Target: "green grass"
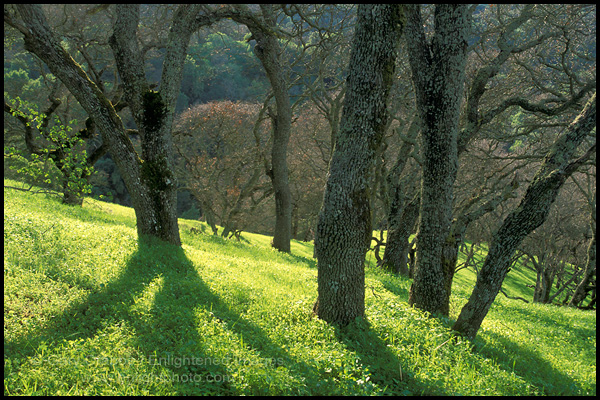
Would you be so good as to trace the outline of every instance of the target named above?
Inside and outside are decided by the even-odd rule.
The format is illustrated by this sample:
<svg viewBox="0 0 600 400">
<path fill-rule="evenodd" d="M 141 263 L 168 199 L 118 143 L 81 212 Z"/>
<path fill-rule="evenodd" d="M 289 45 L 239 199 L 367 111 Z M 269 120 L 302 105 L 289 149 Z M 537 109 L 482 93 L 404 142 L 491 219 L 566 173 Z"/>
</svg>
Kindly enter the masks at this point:
<svg viewBox="0 0 600 400">
<path fill-rule="evenodd" d="M 65 206 L 57 199 L 5 189 L 4 222 L 4 395 L 325 395 L 396 394 L 463 395 L 596 395 L 596 312 L 524 303 L 499 297 L 493 305 L 474 343 L 452 336 L 451 321 L 431 318 L 406 304 L 411 281 L 367 267 L 366 311 L 368 319 L 343 328 L 333 327 L 312 316 L 311 310 L 317 294 L 316 271 L 311 244 L 293 241 L 291 255 L 272 251 L 269 237 L 244 233 L 241 243 L 212 236 L 209 229 L 199 221 L 181 220 L 182 249 L 154 241 L 138 243 L 132 209 L 86 199 L 82 209 Z M 466 273 L 458 275 L 452 298 L 451 318 L 456 318 L 475 281 Z M 205 233 L 190 233 L 192 227 Z"/>
</svg>

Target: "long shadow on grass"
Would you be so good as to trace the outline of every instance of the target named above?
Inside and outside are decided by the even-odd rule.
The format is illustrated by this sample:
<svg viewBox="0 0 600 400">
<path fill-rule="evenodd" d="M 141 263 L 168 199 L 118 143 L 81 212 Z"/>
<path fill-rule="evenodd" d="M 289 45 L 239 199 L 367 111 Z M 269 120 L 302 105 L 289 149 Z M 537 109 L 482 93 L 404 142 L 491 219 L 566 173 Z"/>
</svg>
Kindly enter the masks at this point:
<svg viewBox="0 0 600 400">
<path fill-rule="evenodd" d="M 381 387 L 387 386 L 386 394 L 397 395 L 443 395 L 447 393 L 441 388 L 431 388 L 416 380 L 404 371 L 410 371 L 406 364 L 390 351 L 385 342 L 381 340 L 368 321 L 363 319 L 358 319 L 344 327 L 336 327 L 336 337 L 349 349 L 357 354 L 364 370 L 368 369 L 370 380 Z"/>
<path fill-rule="evenodd" d="M 286 367 L 305 377 L 307 381 L 318 382 L 320 374 L 316 369 L 292 357 L 272 342 L 262 330 L 233 310 L 206 286 L 193 264 L 186 256 L 182 248 L 151 239 L 140 241 L 138 248 L 129 259 L 121 275 L 101 290 L 90 294 L 86 299 L 67 308 L 43 329 L 35 331 L 14 341 L 5 342 L 4 351 L 5 358 L 23 359 L 37 354 L 43 341 L 51 349 L 68 340 L 93 338 L 104 329 L 126 320 L 135 331 L 136 341 L 133 346 L 140 348 L 146 360 L 160 376 L 144 377 L 156 383 L 172 382 L 177 394 L 240 394 L 234 387 L 236 378 L 232 374 L 242 362 L 246 366 L 248 361 L 216 355 L 205 345 L 206 341 L 196 316 L 197 309 L 203 309 L 210 315 L 211 323 L 219 324 L 224 329 L 243 337 L 243 342 L 259 354 L 261 359 L 277 360 Z M 136 302 L 150 286 L 161 285 L 154 297 L 149 316 L 145 305 L 137 309 Z M 268 386 L 255 383 L 255 387 L 244 390 L 246 394 L 276 394 Z M 123 377 L 134 381 L 137 377 Z M 169 371 L 165 376 L 163 366 Z"/>
<path fill-rule="evenodd" d="M 494 359 L 502 369 L 509 372 L 513 372 L 522 377 L 536 387 L 543 391 L 543 395 L 566 396 L 577 396 L 585 393 L 585 389 L 581 387 L 581 384 L 567 374 L 560 370 L 538 354 L 524 346 L 502 334 L 491 331 L 486 331 L 484 335 L 480 335 L 476 340 L 477 344 L 475 348 L 478 353 L 488 358 Z M 500 352 L 494 350 L 499 344 L 507 350 Z M 485 337 L 489 338 L 490 346 L 487 346 L 488 341 Z M 530 332 L 534 335 L 538 334 L 535 332 Z"/>
<path fill-rule="evenodd" d="M 521 315 L 519 318 L 538 321 L 547 326 L 554 326 L 560 329 L 566 330 L 584 338 L 588 337 L 596 332 L 595 328 L 588 328 L 580 326 L 574 326 L 570 324 L 559 321 L 548 316 L 542 312 L 537 312 L 534 310 L 529 310 L 517 307 L 514 307 L 511 311 L 511 313 L 517 313 Z M 547 304 L 543 307 L 562 307 L 554 304 Z"/>
</svg>

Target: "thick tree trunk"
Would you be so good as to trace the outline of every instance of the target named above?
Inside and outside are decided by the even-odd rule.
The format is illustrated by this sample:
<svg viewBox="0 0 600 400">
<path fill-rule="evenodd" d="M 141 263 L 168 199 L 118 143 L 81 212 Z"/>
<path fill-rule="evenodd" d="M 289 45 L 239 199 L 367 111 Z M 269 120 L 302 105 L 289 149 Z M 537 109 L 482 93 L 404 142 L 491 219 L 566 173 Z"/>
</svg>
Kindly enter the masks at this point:
<svg viewBox="0 0 600 400">
<path fill-rule="evenodd" d="M 160 91 L 156 92 L 150 89 L 145 76 L 144 63 L 137 39 L 137 32 L 139 21 L 139 5 L 126 5 L 118 4 L 116 10 L 117 17 L 110 43 L 124 88 L 124 95 L 130 108 L 141 138 L 142 156 L 139 162 L 140 190 L 135 193 L 128 187 L 136 213 L 138 231 L 139 235 L 150 235 L 180 246 L 180 240 L 176 210 L 177 200 L 177 190 L 176 179 L 171 169 L 174 164 L 171 131 L 177 97 L 180 90 L 183 67 L 190 37 L 195 28 L 195 16 L 198 12 L 197 6 L 182 6 L 175 11 L 172 26 L 169 33 L 162 73 Z"/>
<path fill-rule="evenodd" d="M 337 142 L 333 153 L 322 207 L 317 226 L 316 253 L 318 261 L 318 297 L 314 310 L 319 317 L 327 322 L 344 325 L 364 315 L 364 260 L 372 234 L 368 186 L 375 162 L 375 155 L 380 144 L 387 119 L 387 101 L 394 74 L 396 54 L 403 23 L 403 7 L 397 4 L 375 5 L 360 4 L 358 9 L 357 22 L 349 68 L 347 89 Z"/>
<path fill-rule="evenodd" d="M 176 210 L 176 188 L 175 179 L 171 171 L 173 153 L 171 141 L 171 127 L 176 100 L 180 89 L 183 64 L 190 36 L 200 23 L 195 19 L 199 9 L 193 5 L 180 6 L 175 12 L 168 40 L 167 50 L 163 66 L 160 92 L 150 91 L 145 78 L 144 65 L 137 40 L 139 5 L 118 5 L 114 33 L 110 40 L 121 79 L 125 88 L 125 96 L 137 125 L 142 141 L 142 158 L 139 157 L 125 131 L 120 118 L 110 102 L 98 87 L 90 80 L 85 72 L 62 47 L 51 31 L 40 7 L 35 5 L 18 5 L 19 10 L 27 29 L 20 29 L 24 36 L 26 48 L 43 60 L 55 76 L 63 82 L 93 120 L 120 171 L 131 198 L 136 217 L 139 238 L 149 235 L 180 246 Z"/>
<path fill-rule="evenodd" d="M 544 222 L 562 184 L 595 150 L 595 145 L 582 157 L 570 163 L 569 161 L 583 140 L 596 125 L 596 96 L 595 92 L 583 110 L 557 141 L 547 155 L 519 205 L 505 220 L 493 237 L 490 249 L 478 276 L 475 287 L 467 303 L 462 310 L 452 329 L 471 339 L 475 337 L 483 320 L 500 289 L 510 266 L 510 260 L 514 252 L 524 238 Z"/>
<path fill-rule="evenodd" d="M 443 247 L 449 236 L 453 202 L 453 186 L 457 171 L 457 140 L 460 106 L 463 94 L 465 75 L 467 40 L 470 29 L 470 17 L 467 5 L 437 5 L 435 12 L 435 31 L 431 44 L 426 41 L 419 6 L 411 6 L 407 20 L 407 41 L 417 101 L 422 127 L 423 155 L 420 216 L 417 237 L 417 256 L 413 282 L 409 296 L 409 304 L 430 312 L 448 315 L 449 307 L 446 283 L 448 274 L 441 262 Z"/>
</svg>

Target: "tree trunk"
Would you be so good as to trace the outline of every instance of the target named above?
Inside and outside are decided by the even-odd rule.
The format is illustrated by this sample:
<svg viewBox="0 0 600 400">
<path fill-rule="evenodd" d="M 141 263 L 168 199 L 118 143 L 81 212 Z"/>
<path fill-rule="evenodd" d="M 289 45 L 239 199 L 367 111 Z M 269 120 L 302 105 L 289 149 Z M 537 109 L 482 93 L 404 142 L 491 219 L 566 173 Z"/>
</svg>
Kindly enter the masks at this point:
<svg viewBox="0 0 600 400">
<path fill-rule="evenodd" d="M 446 291 L 444 302 L 449 305 L 453 279 L 455 273 L 460 247 L 464 242 L 464 238 L 468 227 L 471 222 L 492 211 L 501 203 L 511 197 L 519 186 L 516 175 L 511 184 L 506 186 L 501 192 L 469 212 L 463 212 L 451 222 L 450 231 L 442 246 L 442 256 L 441 261 L 444 274 L 444 286 Z M 473 198 L 474 203 L 478 198 Z"/>
<path fill-rule="evenodd" d="M 261 13 L 253 13 L 246 4 L 235 4 L 228 7 L 220 7 L 212 9 L 210 13 L 206 13 L 199 18 L 207 25 L 211 24 L 225 18 L 229 18 L 248 27 L 256 44 L 253 52 L 261 62 L 271 85 L 276 103 L 276 112 L 271 116 L 273 123 L 273 142 L 271 152 L 271 170 L 267 173 L 272 182 L 276 206 L 276 215 L 274 235 L 272 246 L 283 252 L 290 252 L 292 200 L 289 184 L 289 176 L 287 162 L 287 150 L 291 128 L 292 111 L 287 82 L 281 62 L 281 51 L 276 34 L 277 23 L 272 4 L 260 4 Z"/>
<path fill-rule="evenodd" d="M 504 221 L 493 237 L 488 254 L 477 278 L 475 287 L 467 303 L 462 310 L 452 329 L 471 339 L 475 337 L 483 320 L 500 289 L 509 268 L 512 255 L 523 239 L 532 231 L 541 225 L 545 220 L 562 184 L 595 150 L 595 144 L 580 158 L 570 163 L 569 161 L 583 140 L 596 125 L 596 94 L 594 93 L 583 110 L 567 129 L 566 133 L 559 137 L 547 155 L 519 205 Z"/>
<path fill-rule="evenodd" d="M 409 238 L 412 233 L 418 217 L 420 200 L 418 193 L 404 208 L 401 215 L 397 215 L 397 211 L 394 210 L 394 203 L 397 199 L 392 200 L 392 205 L 389 216 L 389 228 L 386 243 L 383 261 L 384 268 L 391 272 L 408 277 L 409 275 L 408 263 L 409 243 Z"/>
<path fill-rule="evenodd" d="M 467 42 L 471 22 L 468 7 L 464 5 L 437 5 L 435 11 L 435 31 L 431 44 L 427 44 L 420 13 L 420 6 L 410 6 L 407 21 L 407 42 L 418 107 L 422 126 L 423 154 L 419 227 L 417 235 L 417 254 L 414 280 L 409 293 L 409 304 L 430 312 L 448 315 L 449 307 L 446 283 L 448 274 L 441 262 L 443 247 L 449 235 L 453 203 L 453 186 L 457 171 L 457 140 L 460 106 L 464 88 Z"/>
<path fill-rule="evenodd" d="M 269 33 L 265 32 L 263 27 L 250 21 L 245 21 L 257 43 L 253 51 L 261 62 L 272 87 L 276 103 L 276 113 L 272 116 L 273 126 L 273 142 L 271 152 L 271 170 L 269 175 L 273 185 L 275 201 L 275 226 L 272 246 L 280 251 L 290 252 L 292 207 L 292 201 L 289 183 L 289 175 L 287 161 L 287 151 L 291 127 L 292 112 L 287 83 L 280 59 L 281 50 L 276 37 Z M 271 5 L 261 5 L 263 18 L 268 26 L 272 28 L 276 26 L 276 22 Z"/>
<path fill-rule="evenodd" d="M 177 190 L 176 179 L 172 171 L 174 163 L 171 131 L 176 101 L 180 90 L 183 67 L 190 37 L 195 28 L 195 16 L 198 12 L 197 6 L 181 6 L 174 12 L 172 25 L 169 33 L 161 79 L 160 91 L 156 92 L 150 89 L 145 76 L 144 61 L 138 45 L 137 34 L 140 10 L 138 5 L 128 5 L 118 4 L 116 8 L 116 18 L 114 32 L 109 41 L 114 54 L 119 74 L 124 86 L 124 96 L 128 103 L 137 126 L 141 140 L 142 156 L 139 160 L 139 174 L 140 184 L 137 191 L 133 191 L 128 187 L 136 213 L 138 231 L 139 235 L 150 235 L 180 246 L 180 240 L 176 210 L 177 200 Z"/>
<path fill-rule="evenodd" d="M 536 303 L 540 303 L 544 304 L 548 303 L 551 288 L 554 276 L 552 269 L 553 267 L 550 262 L 546 262 L 543 256 L 539 263 L 539 268 L 537 272 L 536 282 L 536 286 L 534 291 L 533 302 Z"/>
<path fill-rule="evenodd" d="M 418 217 L 420 198 L 419 194 L 407 204 L 403 204 L 402 193 L 405 190 L 401 187 L 400 176 L 406 165 L 413 147 L 415 139 L 420 131 L 420 121 L 417 115 L 415 116 L 408 130 L 405 140 L 398 153 L 396 162 L 394 166 L 389 172 L 386 178 L 387 186 L 387 191 L 386 196 L 389 202 L 389 208 L 387 214 L 388 230 L 383 261 L 382 266 L 388 271 L 405 276 L 409 276 L 407 266 L 409 245 L 408 241 L 409 237 L 413 232 L 413 228 Z"/>
<path fill-rule="evenodd" d="M 171 170 L 173 154 L 171 140 L 171 128 L 176 99 L 180 89 L 183 65 L 190 35 L 200 25 L 196 18 L 199 8 L 193 5 L 183 5 L 175 11 L 163 67 L 160 92 L 150 91 L 146 81 L 143 61 L 137 40 L 137 32 L 139 16 L 139 5 L 117 5 L 114 33 L 110 39 L 120 77 L 125 88 L 125 96 L 139 131 L 142 141 L 142 158 L 138 155 L 125 132 L 123 125 L 113 106 L 100 89 L 90 80 L 85 72 L 61 46 L 55 35 L 51 32 L 40 6 L 23 4 L 18 8 L 27 29 L 19 29 L 24 35 L 26 48 L 43 60 L 55 76 L 62 81 L 93 120 L 116 164 L 128 190 L 135 211 L 138 235 L 142 238 L 146 235 L 154 236 L 173 244 L 180 245 L 176 211 L 176 182 Z"/>
<path fill-rule="evenodd" d="M 588 247 L 586 264 L 584 268 L 583 276 L 568 304 L 570 306 L 580 306 L 580 303 L 584 300 L 587 295 L 587 288 L 593 276 L 596 272 L 596 220 L 595 197 L 595 192 L 594 194 L 594 198 L 592 202 L 591 223 L 592 237 Z"/>
<path fill-rule="evenodd" d="M 375 163 L 375 156 L 382 139 L 387 120 L 387 99 L 394 75 L 396 54 L 403 23 L 403 13 L 402 6 L 395 4 L 378 5 L 362 4 L 358 7 L 357 22 L 350 61 L 347 89 L 337 142 L 332 157 L 322 206 L 317 225 L 316 253 L 318 261 L 318 298 L 313 311 L 321 318 L 330 323 L 344 325 L 364 315 L 364 260 L 372 235 L 368 185 Z"/>
</svg>

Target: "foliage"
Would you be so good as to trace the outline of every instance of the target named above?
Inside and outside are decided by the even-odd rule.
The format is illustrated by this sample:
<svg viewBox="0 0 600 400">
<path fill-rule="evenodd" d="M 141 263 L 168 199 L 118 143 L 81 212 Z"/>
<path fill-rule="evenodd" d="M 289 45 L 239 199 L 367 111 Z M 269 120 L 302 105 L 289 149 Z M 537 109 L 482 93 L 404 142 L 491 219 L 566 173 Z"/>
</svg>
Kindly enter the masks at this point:
<svg viewBox="0 0 600 400">
<path fill-rule="evenodd" d="M 221 100 L 240 101 L 255 101 L 263 98 L 268 89 L 268 81 L 257 59 L 253 56 L 251 46 L 243 40 L 236 40 L 225 33 L 217 32 L 208 35 L 204 41 L 191 44 L 184 68 L 184 82 L 190 82 L 182 87 L 182 92 L 185 96 L 185 104 L 178 103 L 178 111 L 195 104 Z"/>
<path fill-rule="evenodd" d="M 40 132 L 39 139 L 44 143 L 33 152 L 22 150 L 14 146 L 4 146 L 4 158 L 10 160 L 9 168 L 15 170 L 20 177 L 33 184 L 44 184 L 54 187 L 62 187 L 64 192 L 79 197 L 91 192 L 91 186 L 86 178 L 93 173 L 93 166 L 88 166 L 85 148 L 85 141 L 72 132 L 77 123 L 76 119 L 64 124 L 57 115 L 52 115 L 53 123 L 48 123 L 46 115 L 36 110 L 35 106 L 17 97 L 9 100 L 15 117 L 19 116 L 27 120 L 27 125 Z M 52 173 L 53 167 L 60 169 L 60 174 Z"/>
<path fill-rule="evenodd" d="M 179 176 L 201 205 L 203 213 L 212 225 L 219 224 L 226 227 L 224 234 L 232 230 L 245 228 L 242 224 L 256 204 L 255 197 L 259 198 L 259 192 L 265 190 L 266 178 L 263 171 L 261 155 L 268 138 L 268 130 L 263 123 L 254 131 L 254 127 L 259 113 L 260 105 L 228 102 L 213 102 L 188 109 L 177 118 L 175 126 L 176 133 L 174 142 L 180 156 Z"/>
<path fill-rule="evenodd" d="M 183 250 L 155 241 L 137 243 L 133 209 L 86 199 L 83 208 L 66 207 L 53 199 L 5 189 L 4 240 L 5 355 L 4 395 L 398 395 L 596 395 L 596 313 L 504 299 L 495 302 L 476 341 L 470 343 L 451 334 L 449 321 L 440 321 L 406 305 L 410 280 L 385 274 L 371 266 L 367 268 L 366 310 L 369 322 L 359 321 L 341 330 L 310 315 L 316 294 L 316 272 L 311 243 L 292 241 L 292 255 L 271 250 L 269 237 L 245 233 L 243 242 L 230 241 L 210 235 L 205 223 L 181 219 Z M 452 296 L 452 318 L 466 300 L 474 279 L 458 281 Z M 207 233 L 191 233 L 192 228 Z"/>
</svg>

